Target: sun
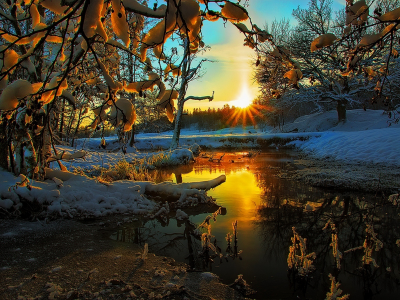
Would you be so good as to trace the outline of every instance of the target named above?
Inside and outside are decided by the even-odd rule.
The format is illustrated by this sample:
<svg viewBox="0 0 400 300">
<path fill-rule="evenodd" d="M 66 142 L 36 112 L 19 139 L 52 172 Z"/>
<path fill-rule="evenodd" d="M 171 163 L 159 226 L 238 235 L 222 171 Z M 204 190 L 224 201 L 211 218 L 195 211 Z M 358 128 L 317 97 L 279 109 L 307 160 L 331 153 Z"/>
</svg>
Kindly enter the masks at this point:
<svg viewBox="0 0 400 300">
<path fill-rule="evenodd" d="M 253 97 L 247 87 L 243 87 L 241 93 L 237 98 L 237 99 L 230 101 L 230 104 L 233 106 L 241 108 L 245 108 L 251 105 L 253 101 Z"/>
<path fill-rule="evenodd" d="M 232 127 L 236 126 L 241 119 L 243 128 L 249 124 L 256 126 L 257 117 L 263 119 L 264 115 L 263 111 L 272 111 L 271 107 L 269 107 L 253 101 L 254 97 L 247 86 L 243 86 L 240 96 L 236 99 L 229 102 L 229 105 L 233 106 L 240 109 L 235 109 L 234 111 L 230 116 L 227 122 Z"/>
</svg>

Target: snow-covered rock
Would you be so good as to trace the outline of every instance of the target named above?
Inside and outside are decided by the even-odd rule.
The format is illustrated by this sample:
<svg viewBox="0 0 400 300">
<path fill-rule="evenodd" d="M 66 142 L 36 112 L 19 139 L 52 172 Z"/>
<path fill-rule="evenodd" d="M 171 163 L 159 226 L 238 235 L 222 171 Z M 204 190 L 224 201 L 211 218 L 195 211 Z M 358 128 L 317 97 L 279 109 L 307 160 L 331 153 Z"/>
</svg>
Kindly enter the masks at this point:
<svg viewBox="0 0 400 300">
<path fill-rule="evenodd" d="M 192 151 L 188 149 L 175 149 L 171 154 L 170 159 L 172 163 L 172 164 L 177 165 L 184 164 L 188 164 L 188 163 L 193 161 L 194 160 L 194 156 Z"/>
<path fill-rule="evenodd" d="M 181 221 L 189 218 L 189 216 L 183 211 L 179 209 L 177 209 L 176 214 L 176 219 Z"/>
</svg>

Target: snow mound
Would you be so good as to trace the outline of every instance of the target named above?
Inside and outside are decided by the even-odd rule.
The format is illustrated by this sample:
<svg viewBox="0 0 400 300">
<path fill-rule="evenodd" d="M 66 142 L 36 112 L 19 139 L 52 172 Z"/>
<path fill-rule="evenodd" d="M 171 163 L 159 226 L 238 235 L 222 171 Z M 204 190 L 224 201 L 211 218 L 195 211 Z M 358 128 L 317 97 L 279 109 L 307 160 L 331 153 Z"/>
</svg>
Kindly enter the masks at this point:
<svg viewBox="0 0 400 300">
<path fill-rule="evenodd" d="M 351 163 L 358 162 L 376 163 L 400 165 L 400 156 L 398 155 L 400 147 L 400 128 L 386 128 L 384 129 L 379 129 L 359 131 L 349 132 L 327 132 L 321 133 L 319 137 L 312 137 L 305 142 L 296 141 L 291 143 L 300 149 L 318 158 L 340 160 Z"/>
<path fill-rule="evenodd" d="M 347 118 L 346 122 L 338 122 L 337 112 L 334 110 L 321 113 L 316 113 L 299 117 L 293 122 L 285 125 L 282 131 L 285 132 L 291 132 L 295 131 L 302 132 L 311 132 L 334 131 L 361 131 L 366 130 L 388 128 L 389 126 L 395 128 L 400 128 L 400 124 L 396 124 L 389 119 L 387 114 L 386 114 L 381 110 L 369 110 L 365 111 L 361 109 L 347 110 Z"/>
<path fill-rule="evenodd" d="M 192 161 L 194 161 L 194 156 L 192 151 L 188 149 L 177 149 L 173 151 L 172 151 L 170 159 L 171 159 L 171 164 L 175 165 L 186 164 Z"/>
<path fill-rule="evenodd" d="M 3 209 L 17 211 L 24 207 L 40 207 L 41 211 L 39 217 L 78 217 L 82 218 L 93 217 L 99 217 L 119 213 L 127 213 L 137 215 L 167 214 L 169 210 L 168 203 L 163 204 L 159 202 L 147 199 L 147 195 L 162 195 L 176 202 L 180 207 L 213 201 L 214 200 L 206 195 L 206 191 L 226 181 L 225 175 L 209 181 L 178 184 L 170 182 L 158 184 L 146 181 L 142 182 L 123 180 L 110 183 L 103 183 L 87 177 L 71 173 L 71 177 L 63 182 L 63 186 L 59 187 L 52 179 L 42 182 L 31 182 L 26 186 L 16 186 L 20 179 L 8 172 L 0 171 L 1 180 L 0 185 L 0 204 Z"/>
<path fill-rule="evenodd" d="M 176 214 L 176 219 L 181 221 L 182 220 L 188 219 L 189 217 L 185 212 L 179 209 L 177 209 Z"/>
</svg>

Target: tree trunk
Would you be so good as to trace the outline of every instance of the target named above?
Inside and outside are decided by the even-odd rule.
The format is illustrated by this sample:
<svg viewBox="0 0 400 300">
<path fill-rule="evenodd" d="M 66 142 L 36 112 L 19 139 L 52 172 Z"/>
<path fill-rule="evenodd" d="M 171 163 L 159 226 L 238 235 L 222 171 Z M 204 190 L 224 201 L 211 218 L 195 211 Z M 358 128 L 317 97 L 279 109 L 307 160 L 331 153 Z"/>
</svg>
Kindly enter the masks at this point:
<svg viewBox="0 0 400 300">
<path fill-rule="evenodd" d="M 64 121 L 65 105 L 65 101 L 63 98 L 62 103 L 62 107 L 60 123 L 59 132 L 60 140 L 63 141 L 64 135 L 63 136 L 64 125 Z"/>
<path fill-rule="evenodd" d="M 184 103 L 184 99 L 183 99 L 180 94 L 178 101 L 178 109 L 175 118 L 175 124 L 174 131 L 171 144 L 171 149 L 176 149 L 179 145 L 179 140 L 181 128 L 181 121 L 183 110 Z"/>
<path fill-rule="evenodd" d="M 347 100 L 338 100 L 337 103 L 337 107 L 336 107 L 338 115 L 338 122 L 342 122 L 341 121 L 345 122 L 346 120 L 346 108 Z"/>
<path fill-rule="evenodd" d="M 179 95 L 177 103 L 178 108 L 175 117 L 175 124 L 173 136 L 171 143 L 170 149 L 175 149 L 178 147 L 179 143 L 180 132 L 182 124 L 181 122 L 184 109 L 184 103 L 188 100 L 206 100 L 212 101 L 214 96 L 214 91 L 212 96 L 198 97 L 190 96 L 185 98 L 189 82 L 192 80 L 194 75 L 201 65 L 201 63 L 195 68 L 194 68 L 192 72 L 191 68 L 190 53 L 189 42 L 186 37 L 185 44 L 185 52 L 181 69 L 182 73 L 181 74 L 181 84 L 179 90 Z"/>
<path fill-rule="evenodd" d="M 135 142 L 135 124 L 132 125 L 130 140 L 129 143 L 130 148 L 131 146 L 132 148 Z M 134 95 L 133 97 L 132 104 L 135 105 L 136 96 Z M 133 75 L 132 73 L 132 77 L 133 79 Z"/>
<path fill-rule="evenodd" d="M 43 172 L 45 168 L 49 166 L 49 164 L 46 159 L 51 156 L 52 138 L 52 130 L 54 119 L 54 115 L 52 111 L 49 111 L 47 117 L 44 121 L 44 126 L 41 139 L 40 140 L 40 145 L 38 146 L 40 163 L 39 163 L 41 172 L 42 170 Z M 44 173 L 40 175 L 44 176 Z"/>
<path fill-rule="evenodd" d="M 131 131 L 131 135 L 129 145 L 131 147 L 133 147 L 135 142 L 135 124 L 133 124 L 132 127 Z"/>
<path fill-rule="evenodd" d="M 9 139 L 8 140 L 7 131 L 7 120 L 4 120 L 0 125 L 0 167 L 4 169 L 4 170 L 8 170 L 9 165 L 8 164 L 8 150 L 9 148 L 7 144 Z"/>
<path fill-rule="evenodd" d="M 81 124 L 81 120 L 83 108 L 81 108 L 79 112 L 78 120 L 77 123 L 74 134 L 72 138 L 71 147 L 74 147 L 74 143 L 78 133 L 80 124 Z"/>
<path fill-rule="evenodd" d="M 66 132 L 67 141 L 69 144 L 71 135 L 72 128 L 76 113 L 75 110 L 72 110 L 69 119 L 70 117 L 69 122 Z"/>
</svg>

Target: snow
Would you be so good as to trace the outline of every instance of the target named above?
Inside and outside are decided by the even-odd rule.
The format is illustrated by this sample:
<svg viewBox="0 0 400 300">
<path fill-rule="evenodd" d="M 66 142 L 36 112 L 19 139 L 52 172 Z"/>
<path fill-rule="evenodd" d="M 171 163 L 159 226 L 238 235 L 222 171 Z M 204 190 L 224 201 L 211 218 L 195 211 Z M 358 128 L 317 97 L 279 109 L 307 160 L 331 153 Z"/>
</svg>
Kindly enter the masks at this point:
<svg viewBox="0 0 400 300">
<path fill-rule="evenodd" d="M 201 275 L 202 278 L 206 280 L 212 280 L 217 278 L 219 277 L 215 274 L 208 272 L 202 272 Z"/>
<path fill-rule="evenodd" d="M 183 211 L 179 209 L 177 209 L 175 218 L 178 220 L 184 220 L 189 218 L 189 216 Z"/>
<path fill-rule="evenodd" d="M 0 96 L 0 110 L 12 110 L 14 109 L 18 106 L 19 102 L 18 98 L 19 99 L 23 98 L 27 96 L 32 93 L 33 89 L 31 83 L 25 80 L 19 79 L 10 84 L 5 88 Z"/>
<path fill-rule="evenodd" d="M 3 199 L 5 200 L 0 200 L 0 207 L 6 209 L 6 210 L 11 208 L 14 204 L 12 200 L 8 199 Z"/>
<path fill-rule="evenodd" d="M 126 20 L 125 8 L 121 4 L 120 0 L 112 0 L 112 5 L 113 11 L 112 9 L 111 17 L 112 27 L 114 32 L 118 37 L 118 38 L 122 40 L 127 47 L 129 47 L 130 41 L 128 24 Z"/>
<path fill-rule="evenodd" d="M 101 138 L 78 139 L 76 149 L 66 146 L 57 146 L 59 153 L 63 153 L 63 157 L 75 157 L 75 160 L 62 161 L 69 171 L 75 168 L 91 169 L 108 168 L 116 165 L 118 161 L 126 161 L 135 165 L 139 163 L 149 169 L 157 167 L 186 164 L 194 159 L 192 150 L 197 153 L 198 148 L 230 148 L 239 149 L 259 148 L 265 146 L 289 146 L 294 147 L 313 157 L 334 159 L 348 163 L 369 164 L 382 164 L 396 167 L 400 167 L 400 124 L 390 123 L 388 117 L 381 111 L 352 110 L 347 112 L 347 122 L 338 124 L 336 120 L 336 112 L 328 112 L 304 116 L 284 126 L 284 133 L 272 128 L 266 128 L 265 132 L 252 128 L 228 128 L 218 131 L 204 132 L 192 130 L 182 130 L 180 142 L 181 148 L 156 152 L 139 152 L 145 150 L 168 149 L 172 138 L 172 131 L 159 134 L 137 134 L 135 147 L 127 147 L 127 154 L 122 154 L 116 137 L 105 137 L 106 149 L 100 148 Z M 204 191 L 214 187 L 226 180 L 225 175 L 205 182 L 175 184 L 168 182 L 157 184 L 150 182 L 138 182 L 127 180 L 116 181 L 111 183 L 103 183 L 91 178 L 59 170 L 57 160 L 50 163 L 52 170 L 46 170 L 46 174 L 49 179 L 42 182 L 32 181 L 28 187 L 15 186 L 22 179 L 0 169 L 0 207 L 4 210 L 22 207 L 21 198 L 44 207 L 45 216 L 82 217 L 97 217 L 115 213 L 152 215 L 165 213 L 168 209 L 165 204 L 148 199 L 146 193 L 163 195 L 167 198 L 174 198 L 179 208 L 207 200 Z M 176 212 L 177 217 L 184 217 L 182 213 Z"/>
<path fill-rule="evenodd" d="M 373 129 L 384 129 L 389 127 L 394 128 L 400 128 L 400 124 L 394 124 L 390 125 L 390 120 L 386 114 L 384 114 L 382 110 L 369 110 L 365 111 L 361 109 L 356 109 L 347 111 L 347 121 L 343 123 L 338 123 L 337 113 L 335 110 L 303 116 L 298 118 L 293 122 L 285 125 L 283 129 L 284 132 L 290 132 L 297 129 L 300 132 L 309 132 L 332 131 L 363 131 Z"/>
<path fill-rule="evenodd" d="M 327 158 L 349 162 L 358 162 L 379 163 L 400 165 L 399 148 L 400 144 L 398 140 L 400 136 L 400 130 L 397 128 L 390 128 L 386 129 L 377 129 L 364 131 L 348 132 L 326 132 L 319 137 L 313 137 L 305 143 L 296 143 L 300 149 L 319 158 Z"/>
<path fill-rule="evenodd" d="M 372 110 L 368 111 L 360 110 L 352 110 L 347 112 L 347 122 L 337 124 L 337 118 L 336 111 L 321 113 L 300 117 L 291 124 L 288 124 L 285 129 L 291 131 L 296 128 L 299 132 L 308 130 L 315 131 L 324 131 L 316 135 L 311 137 L 306 141 L 295 141 L 290 143 L 306 153 L 318 158 L 327 158 L 343 161 L 347 163 L 375 163 L 400 166 L 400 158 L 398 154 L 398 150 L 400 146 L 400 125 L 393 122 L 380 110 Z"/>
<path fill-rule="evenodd" d="M 18 181 L 13 175 L 7 172 L 1 171 L 0 175 L 2 179 L 0 186 L 1 196 L 7 196 L 14 193 L 22 196 L 29 201 L 36 201 L 50 204 L 47 208 L 49 214 L 58 214 L 61 216 L 72 216 L 76 215 L 93 216 L 99 216 L 106 215 L 110 213 L 132 212 L 136 214 L 143 214 L 153 210 L 156 204 L 144 198 L 141 193 L 133 189 L 129 182 L 120 182 L 107 187 L 95 181 L 84 176 L 75 176 L 65 182 L 61 190 L 58 190 L 56 185 L 53 181 L 33 182 L 31 190 L 22 186 L 7 193 L 7 189 Z M 17 206 L 18 198 L 14 198 L 13 201 Z"/>
<path fill-rule="evenodd" d="M 229 19 L 233 22 L 237 22 L 244 21 L 248 19 L 248 16 L 246 10 L 242 7 L 240 5 L 229 2 L 226 2 L 224 6 L 221 10 L 221 15 L 228 19 Z"/>
<path fill-rule="evenodd" d="M 299 149 L 318 158 L 328 158 L 346 161 L 348 163 L 354 162 L 379 163 L 400 165 L 400 156 L 396 155 L 400 146 L 400 124 L 396 124 L 381 110 L 367 110 L 358 109 L 347 111 L 347 122 L 337 123 L 337 111 L 331 111 L 303 116 L 290 123 L 286 124 L 281 132 L 277 128 L 267 127 L 262 131 L 251 126 L 244 127 L 227 128 L 215 131 L 181 130 L 180 147 L 191 149 L 195 152 L 200 148 L 205 149 L 249 149 L 288 145 Z M 172 130 L 161 133 L 140 133 L 135 136 L 135 147 L 127 147 L 127 154 L 117 153 L 108 153 L 99 149 L 101 138 L 85 139 L 78 139 L 76 149 L 89 150 L 85 161 L 77 161 L 73 164 L 82 166 L 87 163 L 106 166 L 114 164 L 119 160 L 131 161 L 158 154 L 156 153 L 145 154 L 139 151 L 153 151 L 165 149 L 167 154 L 173 134 Z M 106 151 L 116 151 L 118 147 L 117 136 L 105 137 L 107 145 Z M 63 151 L 74 151 L 70 147 L 64 147 Z"/>
<path fill-rule="evenodd" d="M 178 200 L 180 206 L 189 205 L 193 203 L 213 201 L 205 196 L 205 191 L 225 181 L 225 176 L 221 176 L 213 180 L 197 183 L 190 183 L 176 184 L 169 182 L 158 184 L 150 182 L 139 182 L 126 180 L 103 184 L 96 180 L 83 176 L 70 173 L 69 177 L 64 179 L 62 186 L 52 180 L 41 182 L 32 181 L 28 186 L 16 186 L 20 179 L 5 171 L 0 171 L 0 194 L 2 207 L 10 209 L 12 206 L 16 211 L 22 206 L 21 199 L 30 203 L 43 206 L 43 217 L 51 216 L 62 217 L 98 217 L 118 213 L 140 215 L 150 215 L 156 212 L 168 212 L 168 205 L 147 199 L 146 193 L 160 193 L 166 197 Z"/>
<path fill-rule="evenodd" d="M 347 111 L 347 121 L 343 123 L 337 123 L 337 111 L 331 111 L 303 116 L 297 119 L 292 123 L 285 125 L 282 131 L 269 127 L 263 132 L 252 127 L 245 127 L 227 128 L 216 131 L 181 130 L 180 146 L 189 147 L 195 143 L 202 148 L 248 149 L 261 147 L 267 145 L 266 141 L 275 141 L 280 138 L 283 142 L 293 140 L 288 144 L 318 158 L 328 158 L 346 161 L 348 163 L 354 162 L 379 163 L 400 165 L 400 157 L 397 152 L 400 147 L 400 124 L 395 123 L 381 110 L 367 110 L 358 109 Z M 159 134 L 137 134 L 135 148 L 142 150 L 168 149 L 172 136 L 172 131 Z"/>
<path fill-rule="evenodd" d="M 94 1 L 90 1 L 85 14 L 84 20 L 83 29 L 87 37 L 92 37 L 95 33 L 95 31 L 101 22 L 99 22 L 100 17 L 103 6 L 103 1 L 101 0 L 96 0 Z"/>
</svg>

